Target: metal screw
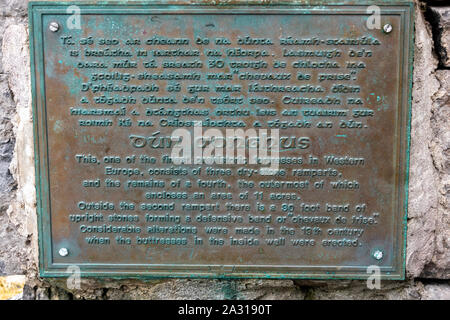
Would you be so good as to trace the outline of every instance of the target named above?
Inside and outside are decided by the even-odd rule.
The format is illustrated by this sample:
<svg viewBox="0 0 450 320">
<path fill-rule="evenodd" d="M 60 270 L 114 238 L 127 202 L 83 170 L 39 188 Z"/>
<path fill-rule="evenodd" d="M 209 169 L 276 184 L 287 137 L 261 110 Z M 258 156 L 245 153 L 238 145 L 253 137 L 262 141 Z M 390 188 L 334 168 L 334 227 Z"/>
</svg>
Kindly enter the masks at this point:
<svg viewBox="0 0 450 320">
<path fill-rule="evenodd" d="M 64 257 L 68 255 L 69 253 L 68 249 L 66 248 L 61 248 L 58 253 L 59 253 L 60 256 Z"/>
<path fill-rule="evenodd" d="M 381 260 L 383 257 L 383 252 L 381 250 L 377 250 L 373 253 L 373 257 L 377 260 Z"/>
<path fill-rule="evenodd" d="M 55 32 L 57 32 L 59 29 L 59 24 L 56 22 L 51 22 L 49 26 L 50 31 Z"/>
<path fill-rule="evenodd" d="M 394 27 L 390 24 L 386 24 L 385 26 L 384 24 L 383 30 L 385 33 L 389 33 L 392 32 L 393 28 Z"/>
</svg>

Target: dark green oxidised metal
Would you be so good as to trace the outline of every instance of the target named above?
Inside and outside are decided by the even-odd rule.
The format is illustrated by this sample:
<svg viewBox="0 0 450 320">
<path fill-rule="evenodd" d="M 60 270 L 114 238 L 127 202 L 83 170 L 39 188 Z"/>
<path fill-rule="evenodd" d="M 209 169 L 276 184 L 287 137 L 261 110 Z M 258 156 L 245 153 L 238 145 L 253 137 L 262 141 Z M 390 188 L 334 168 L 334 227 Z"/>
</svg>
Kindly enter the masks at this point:
<svg viewBox="0 0 450 320">
<path fill-rule="evenodd" d="M 413 46 L 413 5 L 411 1 L 221 1 L 215 6 L 209 1 L 154 1 L 33 2 L 29 3 L 31 65 L 32 77 L 36 178 L 41 275 L 51 277 L 66 277 L 68 265 L 79 265 L 83 276 L 126 278 L 182 277 L 191 278 L 256 278 L 279 279 L 295 278 L 338 279 L 367 279 L 366 269 L 371 264 L 380 266 L 383 279 L 404 279 L 405 262 L 407 191 Z M 391 220 L 385 220 L 368 241 L 368 245 L 352 259 L 347 258 L 353 252 L 329 251 L 342 257 L 330 264 L 329 253 L 323 258 L 299 255 L 298 263 L 293 263 L 292 253 L 281 247 L 278 255 L 274 250 L 267 256 L 271 263 L 254 263 L 262 260 L 250 251 L 243 254 L 241 263 L 237 263 L 236 250 L 223 253 L 219 250 L 199 260 L 186 258 L 179 248 L 170 248 L 168 255 L 173 261 L 175 255 L 179 254 L 178 262 L 164 263 L 165 250 L 160 250 L 157 263 L 144 259 L 134 252 L 132 247 L 125 247 L 121 253 L 117 247 L 103 248 L 82 246 L 79 235 L 75 232 L 80 225 L 71 225 L 61 212 L 75 210 L 70 198 L 77 198 L 81 189 L 68 186 L 85 172 L 70 165 L 69 161 L 64 165 L 60 156 L 55 156 L 55 150 L 69 150 L 65 153 L 69 155 L 80 129 L 63 123 L 68 114 L 64 107 L 72 106 L 74 97 L 78 97 L 78 80 L 62 58 L 62 51 L 47 29 L 48 23 L 54 19 L 62 21 L 67 17 L 66 7 L 74 4 L 80 7 L 83 15 L 96 15 L 110 19 L 119 26 L 116 30 L 107 29 L 110 24 L 95 24 L 87 27 L 94 31 L 103 30 L 113 37 L 128 25 L 145 30 L 145 25 L 134 23 L 150 15 L 196 15 L 199 21 L 208 20 L 208 15 L 242 15 L 250 17 L 272 14 L 278 17 L 276 21 L 283 25 L 283 17 L 297 15 L 305 19 L 312 16 L 332 25 L 340 18 L 360 16 L 362 21 L 367 18 L 366 9 L 368 5 L 375 4 L 381 6 L 383 16 L 395 17 L 399 22 L 392 49 L 398 53 L 398 65 L 389 56 L 379 61 L 380 69 L 388 76 L 397 77 L 398 93 L 392 88 L 386 88 L 383 96 L 398 102 L 398 111 L 394 112 L 396 131 L 385 139 L 392 139 L 395 183 L 393 187 L 392 206 L 388 216 Z M 377 154 L 382 157 L 386 146 L 372 141 L 370 155 Z M 376 249 L 382 247 L 386 257 L 377 263 L 371 256 Z M 56 255 L 60 246 L 68 246 L 71 254 L 66 258 Z M 119 140 L 116 136 L 109 144 L 98 144 L 96 149 L 114 148 Z M 336 23 L 336 35 L 343 34 L 342 25 Z M 244 23 L 234 29 L 246 30 L 250 24 Z M 374 201 L 385 196 L 380 194 L 372 197 Z M 366 78 L 366 81 L 384 81 L 388 80 Z M 231 30 L 219 30 L 224 36 Z M 358 144 L 352 148 L 363 148 L 365 144 Z M 330 144 L 326 134 L 323 142 Z M 132 151 L 126 148 L 122 156 Z M 394 65 L 398 70 L 388 69 Z M 64 110 L 59 112 L 54 105 Z M 387 85 L 378 84 L 382 89 Z M 321 258 L 324 263 L 317 263 Z M 53 65 L 56 60 L 59 65 Z M 95 177 L 102 175 L 94 173 Z"/>
</svg>

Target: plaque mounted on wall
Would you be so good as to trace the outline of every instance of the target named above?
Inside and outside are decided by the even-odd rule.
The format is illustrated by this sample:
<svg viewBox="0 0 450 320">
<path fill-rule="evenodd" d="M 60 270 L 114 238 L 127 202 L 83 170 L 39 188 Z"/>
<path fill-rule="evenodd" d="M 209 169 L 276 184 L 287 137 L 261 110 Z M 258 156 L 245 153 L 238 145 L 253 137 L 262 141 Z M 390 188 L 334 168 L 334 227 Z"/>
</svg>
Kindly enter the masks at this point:
<svg viewBox="0 0 450 320">
<path fill-rule="evenodd" d="M 383 279 L 404 279 L 404 273 L 412 61 L 413 1 L 305 1 L 300 4 L 272 1 L 268 4 L 234 1 L 221 5 L 199 2 L 55 2 L 29 2 L 30 35 L 41 276 L 65 276 L 72 265 L 79 267 L 82 276 L 109 277 L 162 277 L 363 279 L 377 269 Z"/>
</svg>

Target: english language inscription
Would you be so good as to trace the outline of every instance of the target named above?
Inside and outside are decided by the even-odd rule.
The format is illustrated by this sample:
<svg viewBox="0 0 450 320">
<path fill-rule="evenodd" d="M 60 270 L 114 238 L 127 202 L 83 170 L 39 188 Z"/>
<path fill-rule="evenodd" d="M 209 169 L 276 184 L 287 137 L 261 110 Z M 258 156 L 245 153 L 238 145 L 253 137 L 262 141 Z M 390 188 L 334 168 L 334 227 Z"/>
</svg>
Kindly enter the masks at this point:
<svg viewBox="0 0 450 320">
<path fill-rule="evenodd" d="M 42 276 L 65 276 L 72 265 L 79 267 L 83 276 L 322 278 L 365 278 L 375 269 L 386 279 L 403 279 L 408 165 L 412 3 L 402 1 L 380 5 L 379 27 L 368 22 L 375 17 L 367 10 L 370 4 L 313 6 L 299 5 L 224 5 L 84 4 L 72 8 L 60 3 L 30 3 L 30 20 L 40 248 L 40 268 Z"/>
</svg>

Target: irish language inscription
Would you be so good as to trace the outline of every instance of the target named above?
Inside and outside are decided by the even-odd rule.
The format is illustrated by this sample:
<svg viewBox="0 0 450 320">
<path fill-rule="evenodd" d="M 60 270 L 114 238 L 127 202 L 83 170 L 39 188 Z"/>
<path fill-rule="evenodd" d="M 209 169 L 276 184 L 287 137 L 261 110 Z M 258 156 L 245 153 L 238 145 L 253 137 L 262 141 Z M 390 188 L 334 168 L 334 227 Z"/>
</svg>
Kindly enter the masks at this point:
<svg viewBox="0 0 450 320">
<path fill-rule="evenodd" d="M 108 15 L 92 7 L 82 7 L 78 17 L 53 12 L 40 15 L 37 5 L 34 16 L 35 114 L 41 223 L 41 249 L 43 274 L 61 275 L 69 265 L 78 265 L 86 275 L 126 275 L 272 277 L 364 277 L 369 266 L 376 265 L 386 276 L 401 277 L 407 160 L 409 26 L 409 7 L 396 7 L 381 13 L 382 28 L 367 28 L 368 15 L 363 5 L 351 14 L 334 7 L 317 9 L 313 14 L 298 7 L 295 12 L 287 8 L 245 9 L 181 8 L 177 11 L 111 7 Z M 79 26 L 67 24 L 68 18 L 78 18 Z"/>
</svg>

